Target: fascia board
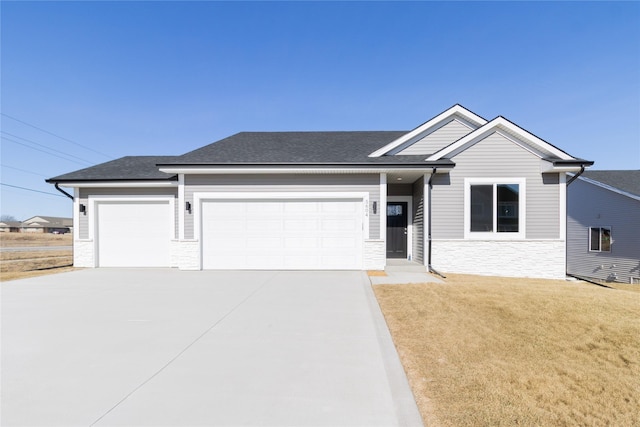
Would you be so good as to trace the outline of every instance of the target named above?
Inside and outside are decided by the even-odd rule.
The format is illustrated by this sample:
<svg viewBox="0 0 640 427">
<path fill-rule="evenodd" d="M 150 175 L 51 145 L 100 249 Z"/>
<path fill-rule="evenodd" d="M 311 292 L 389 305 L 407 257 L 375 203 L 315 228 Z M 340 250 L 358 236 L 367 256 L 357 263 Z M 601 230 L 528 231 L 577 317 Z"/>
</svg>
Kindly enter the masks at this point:
<svg viewBox="0 0 640 427">
<path fill-rule="evenodd" d="M 192 167 L 188 168 L 172 167 L 160 167 L 161 172 L 172 171 L 169 173 L 188 174 L 346 174 L 369 173 L 415 172 L 424 172 L 425 170 L 435 168 L 448 170 L 453 168 L 455 164 L 445 165 L 434 165 L 426 164 L 421 167 L 382 167 L 372 168 L 368 167 L 360 168 L 264 168 L 251 168 L 215 167 Z"/>
<path fill-rule="evenodd" d="M 400 146 L 411 139 L 431 128 L 436 126 L 445 121 L 452 118 L 457 115 L 473 123 L 477 123 L 480 127 L 488 122 L 486 120 L 458 104 L 457 104 L 409 132 L 369 155 L 369 157 L 380 157 L 388 153 L 392 150 Z"/>
<path fill-rule="evenodd" d="M 452 144 L 435 153 L 426 159 L 426 161 L 436 161 L 453 152 L 462 148 L 474 140 L 481 139 L 490 133 L 501 128 L 502 128 L 512 133 L 543 150 L 550 152 L 562 160 L 572 160 L 574 158 L 525 130 L 515 125 L 503 117 L 498 117 Z"/>
<path fill-rule="evenodd" d="M 159 182 L 157 181 L 153 182 L 147 181 L 112 181 L 90 182 L 74 181 L 76 182 L 59 182 L 60 186 L 71 188 L 126 188 L 155 187 L 178 187 L 178 181 L 163 181 Z"/>
</svg>

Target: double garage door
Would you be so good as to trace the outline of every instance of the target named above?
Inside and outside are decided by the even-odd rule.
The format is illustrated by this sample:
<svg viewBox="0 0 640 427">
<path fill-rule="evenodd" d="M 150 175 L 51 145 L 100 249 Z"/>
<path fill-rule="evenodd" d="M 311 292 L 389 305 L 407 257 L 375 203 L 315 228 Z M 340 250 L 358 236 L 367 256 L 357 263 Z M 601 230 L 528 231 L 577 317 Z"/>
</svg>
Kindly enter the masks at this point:
<svg viewBox="0 0 640 427">
<path fill-rule="evenodd" d="M 362 200 L 352 199 L 297 199 L 289 200 L 256 199 L 252 200 L 214 200 L 202 202 L 201 232 L 202 236 L 202 269 L 361 269 L 363 246 L 363 209 Z"/>
</svg>

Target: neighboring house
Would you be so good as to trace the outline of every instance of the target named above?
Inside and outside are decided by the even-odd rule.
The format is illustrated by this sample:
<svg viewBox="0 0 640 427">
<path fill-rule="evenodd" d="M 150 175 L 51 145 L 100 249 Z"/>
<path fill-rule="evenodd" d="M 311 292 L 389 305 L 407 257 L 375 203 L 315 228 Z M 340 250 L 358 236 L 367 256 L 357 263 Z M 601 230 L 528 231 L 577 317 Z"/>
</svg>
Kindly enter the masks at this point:
<svg viewBox="0 0 640 427">
<path fill-rule="evenodd" d="M 65 233 L 70 232 L 73 226 L 73 219 L 71 218 L 54 217 L 46 216 L 35 216 L 26 220 L 21 223 L 21 231 L 27 233 Z"/>
<path fill-rule="evenodd" d="M 411 131 L 297 132 L 242 132 L 180 156 L 150 156 L 126 157 L 46 180 L 74 190 L 74 265 L 84 267 L 135 266 L 165 266 L 188 270 L 211 269 L 384 269 L 388 258 L 405 258 L 443 272 L 558 278 L 565 278 L 566 173 L 577 172 L 593 163 L 570 155 L 500 116 L 489 121 L 457 104 Z"/>
<path fill-rule="evenodd" d="M 567 249 L 568 269 L 569 274 L 587 278 L 628 283 L 640 283 L 640 170 L 620 170 L 598 171 L 586 171 L 568 187 Z"/>
<path fill-rule="evenodd" d="M 0 221 L 0 232 L 20 232 L 21 222 L 17 221 Z"/>
</svg>

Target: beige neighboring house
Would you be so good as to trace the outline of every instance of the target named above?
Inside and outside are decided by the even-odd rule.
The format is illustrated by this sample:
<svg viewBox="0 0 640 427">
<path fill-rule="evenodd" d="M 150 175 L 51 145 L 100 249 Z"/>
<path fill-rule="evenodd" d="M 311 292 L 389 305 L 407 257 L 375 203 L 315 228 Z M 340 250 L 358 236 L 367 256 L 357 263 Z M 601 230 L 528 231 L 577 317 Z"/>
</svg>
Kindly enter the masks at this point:
<svg viewBox="0 0 640 427">
<path fill-rule="evenodd" d="M 20 232 L 21 227 L 22 223 L 18 221 L 0 221 L 0 232 Z"/>
<path fill-rule="evenodd" d="M 69 218 L 44 216 L 35 216 L 26 220 L 21 223 L 21 232 L 32 233 L 57 233 L 64 234 L 72 231 L 73 227 L 73 219 Z"/>
</svg>

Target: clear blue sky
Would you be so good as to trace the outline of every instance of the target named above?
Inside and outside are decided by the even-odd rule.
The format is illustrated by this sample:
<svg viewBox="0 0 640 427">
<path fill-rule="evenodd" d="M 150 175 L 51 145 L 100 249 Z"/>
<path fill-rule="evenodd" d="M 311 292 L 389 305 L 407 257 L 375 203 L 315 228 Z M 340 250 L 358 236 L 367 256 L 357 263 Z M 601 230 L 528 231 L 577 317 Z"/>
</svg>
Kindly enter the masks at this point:
<svg viewBox="0 0 640 427">
<path fill-rule="evenodd" d="M 410 130 L 457 102 L 488 119 L 502 115 L 572 155 L 596 161 L 595 169 L 640 169 L 640 2 L 285 2 L 1 2 L 2 45 L 2 183 L 58 194 L 44 179 L 126 155 L 177 155 L 243 130 Z M 1 186 L 1 212 L 23 220 L 35 215 L 71 216 L 71 201 L 65 198 Z M 10 116 L 51 133 L 39 130 L 5 116 Z"/>
</svg>

